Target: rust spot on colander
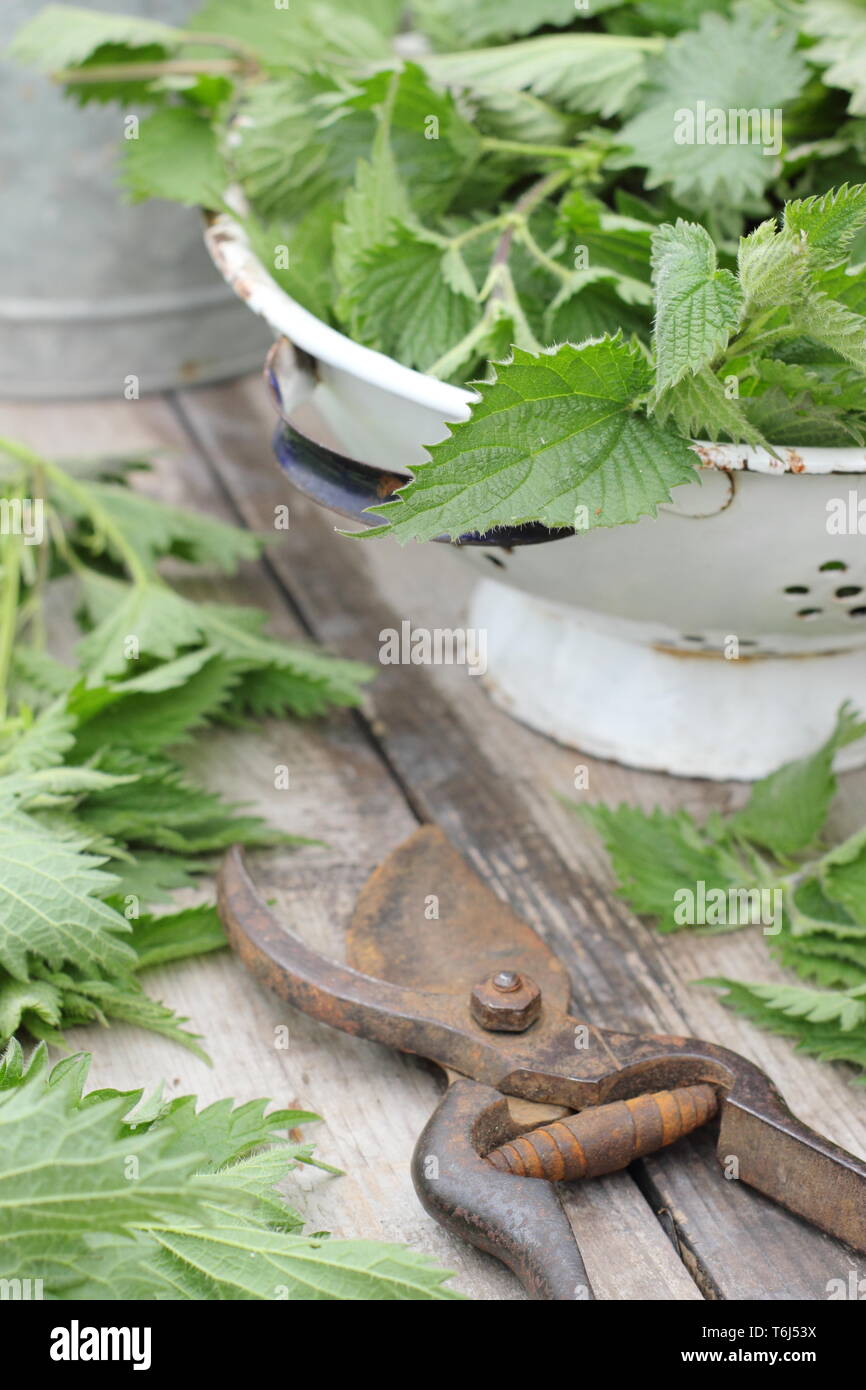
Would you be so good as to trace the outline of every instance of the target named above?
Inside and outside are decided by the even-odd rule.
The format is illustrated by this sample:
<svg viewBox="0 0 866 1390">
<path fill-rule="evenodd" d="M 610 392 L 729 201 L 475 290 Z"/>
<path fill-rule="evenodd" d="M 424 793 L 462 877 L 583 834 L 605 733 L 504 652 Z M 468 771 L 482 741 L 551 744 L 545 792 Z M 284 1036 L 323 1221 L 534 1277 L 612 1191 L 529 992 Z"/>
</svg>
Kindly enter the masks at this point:
<svg viewBox="0 0 866 1390">
<path fill-rule="evenodd" d="M 785 453 L 791 472 L 796 473 L 802 473 L 806 471 L 806 465 L 805 461 L 800 453 L 794 449 L 787 449 Z"/>
</svg>

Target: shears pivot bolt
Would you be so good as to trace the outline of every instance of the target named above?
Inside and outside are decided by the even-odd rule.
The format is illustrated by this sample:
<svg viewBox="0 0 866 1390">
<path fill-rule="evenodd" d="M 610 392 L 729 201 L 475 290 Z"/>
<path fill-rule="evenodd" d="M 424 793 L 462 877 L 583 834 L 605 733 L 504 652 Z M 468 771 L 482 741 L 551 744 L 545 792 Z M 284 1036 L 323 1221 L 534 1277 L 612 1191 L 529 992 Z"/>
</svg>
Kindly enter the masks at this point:
<svg viewBox="0 0 866 1390">
<path fill-rule="evenodd" d="M 538 1018 L 541 1010 L 541 989 L 528 977 L 508 968 L 497 972 L 473 987 L 470 997 L 470 1010 L 473 1020 L 487 1031 L 500 1032 L 523 1032 Z"/>
</svg>

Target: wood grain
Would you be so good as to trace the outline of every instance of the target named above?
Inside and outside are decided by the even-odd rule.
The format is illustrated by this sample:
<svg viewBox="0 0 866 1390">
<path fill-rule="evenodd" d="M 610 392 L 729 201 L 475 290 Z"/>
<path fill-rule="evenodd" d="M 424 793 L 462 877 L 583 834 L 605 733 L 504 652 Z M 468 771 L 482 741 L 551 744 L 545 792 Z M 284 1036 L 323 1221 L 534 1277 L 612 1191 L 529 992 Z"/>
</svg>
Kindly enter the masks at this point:
<svg viewBox="0 0 866 1390">
<path fill-rule="evenodd" d="M 438 821 L 499 892 L 547 938 L 570 967 L 577 1009 L 592 1020 L 613 1026 L 705 1036 L 742 1052 L 767 1070 L 805 1119 L 856 1153 L 866 1154 L 866 1096 L 850 1087 L 850 1073 L 797 1056 L 786 1041 L 759 1032 L 724 1009 L 710 992 L 688 987 L 687 982 L 712 973 L 754 980 L 780 978 L 760 938 L 750 933 L 706 939 L 694 934 L 664 939 L 636 920 L 611 891 L 607 861 L 594 837 L 557 801 L 556 792 L 572 795 L 575 763 L 588 765 L 591 798 L 725 810 L 744 796 L 743 788 L 642 774 L 579 756 L 517 725 L 493 706 L 475 680 L 451 667 L 384 667 L 371 696 L 371 728 L 421 817 Z M 269 559 L 310 631 L 345 654 L 375 661 L 381 632 L 406 618 L 423 627 L 453 626 L 464 611 L 470 580 L 452 549 L 436 546 L 398 548 L 391 542 L 374 545 L 335 537 L 332 518 L 293 495 L 291 530 Z M 692 1175 L 690 1188 L 670 1154 L 647 1165 L 655 1201 L 670 1213 L 694 1273 L 709 1296 L 771 1298 L 783 1287 L 790 1297 L 825 1298 L 827 1281 L 847 1271 L 849 1258 L 844 1249 L 746 1189 L 729 1190 L 706 1147 L 691 1141 L 678 1147 L 679 1164 Z M 271 417 L 258 382 L 245 381 L 224 392 L 185 392 L 181 409 L 235 504 L 250 525 L 264 525 L 286 490 L 266 456 Z M 844 779 L 851 800 L 861 806 L 866 779 L 861 773 Z"/>
<path fill-rule="evenodd" d="M 476 681 L 450 668 L 385 667 L 378 677 L 362 718 L 347 712 L 310 725 L 269 720 L 253 731 L 207 734 L 188 755 L 199 775 L 288 830 L 322 839 L 323 845 L 259 856 L 255 870 L 288 923 L 321 949 L 338 954 L 355 895 L 371 869 L 423 819 L 438 821 L 497 891 L 550 941 L 570 969 L 578 1010 L 606 1026 L 694 1033 L 735 1048 L 763 1065 L 804 1118 L 855 1152 L 866 1153 L 866 1096 L 851 1088 L 846 1072 L 797 1057 L 786 1042 L 761 1034 L 688 981 L 720 972 L 746 979 L 778 978 L 759 937 L 661 937 L 633 918 L 612 891 L 606 858 L 591 833 L 564 808 L 555 793 L 574 796 L 574 765 L 588 766 L 590 798 L 687 807 L 699 813 L 735 804 L 743 789 L 637 773 L 565 750 L 519 726 L 494 707 Z M 93 1083 L 127 1087 L 165 1075 L 170 1094 L 271 1096 L 278 1105 L 294 1102 L 325 1115 L 313 1136 L 323 1158 L 347 1170 L 341 1179 L 307 1171 L 286 1183 L 314 1229 L 408 1241 L 457 1271 L 457 1286 L 479 1299 L 523 1299 L 515 1281 L 500 1266 L 449 1237 L 423 1214 L 408 1181 L 408 1157 L 437 1096 L 437 1082 L 426 1066 L 360 1040 L 347 1038 L 290 1011 L 253 983 L 227 953 L 150 973 L 149 989 L 195 1021 L 214 1061 L 213 1070 L 166 1041 L 128 1028 L 75 1030 L 70 1041 L 95 1052 Z M 144 401 L 3 407 L 2 430 L 57 453 L 155 449 L 156 469 L 147 486 L 165 499 L 272 530 L 274 507 L 289 501 L 293 527 L 269 549 L 267 564 L 247 567 L 237 579 L 205 575 L 194 591 L 266 608 L 274 631 L 291 638 L 307 631 L 339 653 L 376 662 L 381 630 L 405 618 L 430 627 L 456 624 L 472 579 L 450 548 L 374 545 L 337 538 L 332 519 L 289 494 L 271 460 L 269 437 L 273 421 L 259 381 Z M 827 1279 L 847 1276 L 853 1257 L 758 1195 L 724 1181 L 703 1135 L 645 1162 L 639 1170 L 567 1189 L 566 1204 L 598 1296 L 609 1299 L 825 1298 Z M 837 824 L 850 829 L 866 806 L 866 775 L 846 777 Z M 276 764 L 290 767 L 289 792 L 273 787 Z"/>
</svg>

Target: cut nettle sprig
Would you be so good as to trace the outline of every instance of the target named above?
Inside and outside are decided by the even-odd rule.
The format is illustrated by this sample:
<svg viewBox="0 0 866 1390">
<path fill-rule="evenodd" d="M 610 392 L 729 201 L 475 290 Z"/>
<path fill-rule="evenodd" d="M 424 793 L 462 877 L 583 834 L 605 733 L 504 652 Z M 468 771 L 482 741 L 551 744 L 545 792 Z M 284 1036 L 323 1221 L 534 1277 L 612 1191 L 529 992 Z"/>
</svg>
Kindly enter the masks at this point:
<svg viewBox="0 0 866 1390">
<path fill-rule="evenodd" d="M 199 1109 L 194 1095 L 165 1100 L 160 1088 L 145 1098 L 142 1091 L 84 1090 L 91 1057 L 79 1053 L 50 1069 L 42 1046 L 27 1061 L 15 1040 L 0 1059 L 0 1278 L 41 1288 L 41 1297 L 64 1300 L 454 1300 L 460 1296 L 445 1284 L 449 1274 L 409 1248 L 373 1241 L 331 1240 L 326 1233 L 304 1234 L 304 1219 L 286 1200 L 278 1186 L 302 1164 L 338 1172 L 314 1157 L 311 1145 L 287 1138 L 298 1126 L 319 1120 L 315 1113 L 269 1108 L 271 1102 L 221 1100 Z"/>
<path fill-rule="evenodd" d="M 653 919 L 661 932 L 695 929 L 707 935 L 762 925 L 772 929 L 765 938 L 774 957 L 806 983 L 750 983 L 715 977 L 702 982 L 723 990 L 723 1001 L 765 1028 L 795 1038 L 800 1049 L 825 1060 L 845 1060 L 866 1072 L 866 829 L 833 846 L 826 844 L 826 821 L 838 786 L 832 764 L 839 751 L 866 736 L 866 722 L 846 705 L 828 739 L 811 755 L 789 763 L 754 784 L 744 808 L 727 817 L 713 815 L 701 826 L 687 811 L 646 813 L 635 807 L 570 806 L 594 825 L 608 849 L 621 894 L 637 914 Z M 684 892 L 695 894 L 701 884 L 705 899 L 745 904 L 743 912 L 721 912 L 721 921 L 685 922 L 676 909 Z M 760 901 L 773 905 L 772 920 L 757 919 L 749 904 Z"/>
<path fill-rule="evenodd" d="M 235 842 L 261 846 L 297 841 L 245 810 L 195 785 L 176 758 L 176 749 L 206 724 L 237 724 L 251 717 L 315 715 L 335 705 L 356 704 L 367 669 L 267 635 L 259 610 L 192 601 L 167 583 L 158 566 L 165 556 L 229 572 L 260 554 L 261 538 L 208 517 L 159 504 L 128 485 L 129 461 L 63 466 L 18 442 L 0 441 L 0 489 L 8 517 L 0 552 L 0 1041 L 19 1029 L 59 1042 L 62 1029 L 75 1023 L 123 1018 L 197 1048 L 182 1019 L 144 993 L 138 974 L 153 963 L 220 948 L 225 939 L 211 904 L 154 916 L 175 889 L 192 886 L 222 849 Z M 78 586 L 85 630 L 69 666 L 45 650 L 46 607 L 63 577 Z"/>
</svg>

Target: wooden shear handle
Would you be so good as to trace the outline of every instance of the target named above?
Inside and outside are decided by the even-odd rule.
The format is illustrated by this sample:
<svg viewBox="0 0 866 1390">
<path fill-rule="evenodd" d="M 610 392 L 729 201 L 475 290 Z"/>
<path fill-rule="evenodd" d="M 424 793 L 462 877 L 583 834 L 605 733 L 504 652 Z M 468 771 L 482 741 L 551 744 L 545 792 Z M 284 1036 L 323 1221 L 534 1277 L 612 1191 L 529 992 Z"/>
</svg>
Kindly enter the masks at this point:
<svg viewBox="0 0 866 1390">
<path fill-rule="evenodd" d="M 483 1155 L 516 1135 L 507 1100 L 492 1087 L 461 1079 L 452 1083 L 419 1137 L 412 1160 L 412 1178 L 424 1210 L 448 1230 L 504 1263 L 518 1277 L 531 1300 L 583 1301 L 595 1298 L 572 1229 L 553 1183 L 497 1171 Z"/>
</svg>

